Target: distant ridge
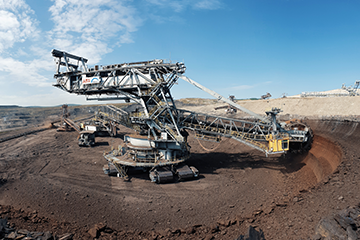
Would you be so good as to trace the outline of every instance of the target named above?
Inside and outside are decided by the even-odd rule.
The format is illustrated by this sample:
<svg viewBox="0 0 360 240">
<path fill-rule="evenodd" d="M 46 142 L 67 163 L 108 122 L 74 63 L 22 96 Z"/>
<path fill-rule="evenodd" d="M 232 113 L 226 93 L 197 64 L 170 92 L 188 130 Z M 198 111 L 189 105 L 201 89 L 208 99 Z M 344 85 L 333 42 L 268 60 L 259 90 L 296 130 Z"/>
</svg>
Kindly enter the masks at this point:
<svg viewBox="0 0 360 240">
<path fill-rule="evenodd" d="M 65 104 L 69 106 L 69 107 L 74 106 L 83 106 L 80 104 Z M 52 106 L 55 107 L 62 107 L 62 105 L 55 105 L 57 106 Z M 84 105 L 86 105 L 85 103 Z"/>
<path fill-rule="evenodd" d="M 0 105 L 0 108 L 18 108 L 21 106 L 15 105 Z"/>
<path fill-rule="evenodd" d="M 61 108 L 63 104 L 59 105 L 53 106 L 27 106 L 23 108 L 51 108 L 56 107 L 54 108 L 59 107 Z M 79 106 L 83 106 L 79 104 L 65 104 L 68 105 L 70 107 Z"/>
<path fill-rule="evenodd" d="M 0 109 L 3 108 L 49 108 L 56 107 L 60 107 L 63 105 L 49 106 L 27 106 L 11 105 L 0 105 Z M 79 104 L 66 104 L 70 107 L 75 106 L 82 106 Z"/>
</svg>

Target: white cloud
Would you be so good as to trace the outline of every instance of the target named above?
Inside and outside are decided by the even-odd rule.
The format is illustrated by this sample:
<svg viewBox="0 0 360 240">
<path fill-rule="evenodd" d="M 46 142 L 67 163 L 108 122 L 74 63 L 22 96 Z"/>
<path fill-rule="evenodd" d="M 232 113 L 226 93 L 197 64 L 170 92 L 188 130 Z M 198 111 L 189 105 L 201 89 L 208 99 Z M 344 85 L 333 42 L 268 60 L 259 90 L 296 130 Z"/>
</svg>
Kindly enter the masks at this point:
<svg viewBox="0 0 360 240">
<path fill-rule="evenodd" d="M 224 90 L 245 90 L 249 89 L 258 88 L 259 86 L 268 85 L 272 83 L 272 81 L 267 81 L 265 82 L 259 83 L 252 85 L 241 85 L 233 86 L 228 88 L 224 88 Z"/>
<path fill-rule="evenodd" d="M 221 8 L 222 6 L 221 0 L 174 0 L 170 1 L 166 0 L 147 0 L 148 3 L 161 7 L 165 8 L 169 8 L 173 9 L 173 11 L 177 12 L 181 12 L 185 10 L 186 10 L 186 8 L 198 9 L 213 10 Z"/>
<path fill-rule="evenodd" d="M 23 48 L 19 47 L 16 49 L 9 51 L 5 51 L 14 47 L 14 43 L 23 43 L 29 39 L 36 40 L 40 32 L 37 28 L 37 20 L 33 17 L 34 13 L 32 9 L 22 0 L 0 0 L 0 69 L 0 82 L 3 86 L 11 84 L 19 89 L 19 82 L 22 86 L 26 85 L 35 86 L 46 86 L 47 78 L 40 73 L 43 69 L 49 69 L 49 63 L 41 57 L 37 59 L 33 59 L 29 61 L 18 60 L 13 57 L 26 58 L 33 52 L 27 47 Z M 6 96 L 2 95 L 2 102 L 5 97 Z"/>
<path fill-rule="evenodd" d="M 3 9 L 8 9 L 12 11 L 18 11 L 19 8 L 27 8 L 27 7 L 26 3 L 22 0 L 0 0 L 0 8 Z"/>
<path fill-rule="evenodd" d="M 186 0 L 185 1 L 183 0 L 178 1 L 172 0 L 174 1 L 160 0 L 147 0 L 148 3 L 161 7 L 169 7 L 175 11 L 176 12 L 180 12 L 186 8 L 186 6 L 190 3 Z"/>
<path fill-rule="evenodd" d="M 218 0 L 203 0 L 196 2 L 193 6 L 193 8 L 198 9 L 214 10 L 217 9 L 221 8 L 222 5 L 220 1 Z"/>
<path fill-rule="evenodd" d="M 36 19 L 32 17 L 34 13 L 28 5 L 22 0 L 0 0 L 0 53 L 7 49 L 12 47 L 16 42 L 23 42 L 29 38 L 34 38 L 38 37 L 37 23 Z"/>
<path fill-rule="evenodd" d="M 0 84 L 3 91 L 0 104 L 41 105 L 52 105 L 72 101 L 85 103 L 84 96 L 75 96 L 51 87 L 52 77 L 55 67 L 50 52 L 51 48 L 55 48 L 88 58 L 90 64 L 97 64 L 103 55 L 112 51 L 112 48 L 122 44 L 134 42 L 133 35 L 143 23 L 144 19 L 153 13 L 141 14 L 140 12 L 144 13 L 143 9 L 132 7 L 133 1 L 125 0 L 52 0 L 53 5 L 49 9 L 52 18 L 44 21 L 53 21 L 53 26 L 51 30 L 46 32 L 39 29 L 39 23 L 34 12 L 24 0 L 0 0 Z M 150 11 L 161 8 L 168 8 L 176 12 L 181 12 L 187 9 L 203 9 L 212 10 L 220 7 L 219 0 L 176 0 L 172 1 L 162 0 L 146 0 L 150 5 Z M 159 17 L 158 21 L 182 21 L 179 15 L 169 14 L 172 16 Z M 25 94 L 19 93 L 19 88 L 23 89 Z M 47 91 L 47 94 L 38 94 L 42 91 Z M 35 1 L 31 1 L 35 4 L 42 4 Z"/>
<path fill-rule="evenodd" d="M 14 94 L 3 93 L 0 88 L 0 92 L 1 98 L 0 105 L 8 105 L 31 106 L 55 106 L 65 104 L 84 104 L 88 105 L 95 104 L 106 104 L 112 102 L 107 101 L 103 101 L 99 103 L 98 101 L 87 101 L 85 97 L 80 95 L 70 94 L 66 92 L 59 89 L 53 87 L 49 89 L 46 93 L 35 93 L 31 90 L 34 90 L 33 87 L 29 87 L 26 91 L 20 91 Z M 21 92 L 21 94 L 18 93 Z"/>
<path fill-rule="evenodd" d="M 117 41 L 116 45 L 133 42 L 131 35 L 132 32 L 135 32 L 142 23 L 141 19 L 134 8 L 130 6 L 125 6 L 121 1 L 99 0 L 54 0 L 54 5 L 49 8 L 55 25 L 53 30 L 49 32 L 50 36 L 50 40 L 56 48 L 89 58 L 92 63 L 96 63 L 105 54 L 113 50 L 109 46 L 110 41 Z"/>
<path fill-rule="evenodd" d="M 13 28 L 18 28 L 20 24 L 18 21 L 16 15 L 12 13 L 7 11 L 1 10 L 0 11 L 0 30 L 2 31 L 6 31 Z"/>
<path fill-rule="evenodd" d="M 5 85 L 9 85 L 8 81 L 21 83 L 22 86 L 45 87 L 49 87 L 49 78 L 53 73 L 55 66 L 52 59 L 49 46 L 57 48 L 88 58 L 90 63 L 96 64 L 103 55 L 111 51 L 109 44 L 115 40 L 120 44 L 133 42 L 131 33 L 137 30 L 141 23 L 141 19 L 136 17 L 136 10 L 129 6 L 124 6 L 120 1 L 106 0 L 53 0 L 54 4 L 49 10 L 51 12 L 54 23 L 54 27 L 51 31 L 42 33 L 41 36 L 46 36 L 41 39 L 36 37 L 40 36 L 41 31 L 37 28 L 38 22 L 34 17 L 34 11 L 26 4 L 24 0 L 0 0 L 0 54 L 0 84 Z M 17 45 L 16 50 L 14 44 L 25 42 L 30 38 L 35 41 L 22 45 Z M 4 51 L 12 48 L 14 49 L 5 54 Z"/>
<path fill-rule="evenodd" d="M 17 87 L 19 82 L 24 85 L 39 86 L 45 86 L 47 78 L 40 74 L 41 70 L 49 66 L 49 64 L 41 58 L 25 62 L 25 61 L 16 60 L 14 56 L 22 58 L 24 57 L 28 57 L 31 51 L 27 48 L 22 48 L 20 47 L 6 54 L 6 49 L 11 49 L 15 43 L 22 43 L 29 39 L 36 40 L 40 32 L 37 28 L 37 20 L 33 17 L 34 13 L 30 7 L 22 0 L 0 0 L 0 52 L 2 56 L 0 56 L 0 84 L 12 84 Z M 2 95 L 2 99 L 4 99 L 5 95 Z"/>
<path fill-rule="evenodd" d="M 70 104 L 73 103 L 85 103 L 82 96 L 71 95 L 67 93 L 60 91 L 55 89 L 55 90 L 48 93 L 42 94 L 34 94 L 26 92 L 23 92 L 23 94 L 9 95 L 5 95 L 1 100 L 1 105 L 9 105 L 32 106 L 54 106 L 66 103 Z M 43 100 L 46 99 L 46 101 Z"/>
<path fill-rule="evenodd" d="M 169 22 L 184 23 L 185 20 L 184 19 L 180 17 L 175 15 L 167 16 L 162 16 L 154 14 L 150 14 L 148 18 L 155 22 L 161 24 Z"/>
<path fill-rule="evenodd" d="M 16 60 L 12 58 L 4 58 L 0 57 L 0 72 L 4 72 L 0 78 L 0 81 L 4 82 L 8 81 L 15 82 L 19 82 L 22 84 L 26 84 L 32 86 L 48 86 L 47 78 L 39 72 L 44 69 L 49 69 L 51 62 L 45 59 L 35 59 L 29 62 L 23 62 Z"/>
</svg>

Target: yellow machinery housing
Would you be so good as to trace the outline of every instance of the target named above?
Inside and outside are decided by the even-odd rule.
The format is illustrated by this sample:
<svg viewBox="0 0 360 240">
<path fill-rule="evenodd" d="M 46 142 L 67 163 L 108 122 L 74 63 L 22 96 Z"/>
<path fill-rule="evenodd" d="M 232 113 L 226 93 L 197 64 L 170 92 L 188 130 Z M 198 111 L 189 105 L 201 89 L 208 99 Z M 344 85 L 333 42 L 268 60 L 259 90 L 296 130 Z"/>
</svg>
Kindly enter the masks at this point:
<svg viewBox="0 0 360 240">
<path fill-rule="evenodd" d="M 280 134 L 276 135 L 270 134 L 266 136 L 266 140 L 268 141 L 269 145 L 268 144 L 269 149 L 269 153 L 271 153 L 284 152 L 289 150 L 289 135 L 287 134 Z"/>
</svg>

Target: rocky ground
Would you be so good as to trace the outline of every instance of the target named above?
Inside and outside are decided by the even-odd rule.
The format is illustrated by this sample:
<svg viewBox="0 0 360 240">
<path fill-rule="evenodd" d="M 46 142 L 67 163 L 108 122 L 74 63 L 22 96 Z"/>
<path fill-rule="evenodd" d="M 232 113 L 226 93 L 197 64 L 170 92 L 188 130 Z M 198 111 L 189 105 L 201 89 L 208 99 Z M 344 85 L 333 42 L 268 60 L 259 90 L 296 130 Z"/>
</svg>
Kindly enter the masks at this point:
<svg viewBox="0 0 360 240">
<path fill-rule="evenodd" d="M 316 227 L 322 218 L 351 206 L 357 206 L 360 198 L 358 183 L 360 179 L 359 150 L 357 146 L 360 129 L 356 120 L 324 119 L 310 119 L 309 115 L 305 115 L 305 120 L 314 131 L 314 139 L 312 148 L 309 152 L 299 155 L 275 156 L 268 158 L 246 146 L 232 140 L 225 140 L 219 145 L 206 142 L 201 144 L 214 151 L 209 152 L 203 149 L 196 139 L 190 136 L 189 141 L 191 146 L 192 156 L 188 163 L 199 169 L 200 177 L 192 181 L 163 184 L 154 184 L 149 181 L 147 174 L 140 171 L 131 171 L 131 182 L 123 182 L 120 178 L 106 176 L 101 169 L 106 162 L 102 155 L 103 151 L 109 151 L 111 147 L 122 143 L 122 136 L 131 130 L 124 128 L 120 129 L 117 138 L 98 137 L 96 146 L 92 148 L 79 148 L 76 142 L 77 133 L 73 132 L 58 132 L 52 129 L 28 135 L 0 143 L 0 219 L 8 219 L 1 234 L 22 234 L 19 229 L 43 235 L 44 239 L 52 237 L 67 239 L 184 239 L 236 239 L 252 226 L 257 230 L 262 229 L 265 239 L 302 239 L 321 238 Z M 213 106 L 206 105 L 202 107 L 193 106 L 200 111 L 209 111 Z M 247 107 L 252 110 L 261 111 L 256 108 Z M 284 116 L 292 112 L 283 112 Z"/>
</svg>

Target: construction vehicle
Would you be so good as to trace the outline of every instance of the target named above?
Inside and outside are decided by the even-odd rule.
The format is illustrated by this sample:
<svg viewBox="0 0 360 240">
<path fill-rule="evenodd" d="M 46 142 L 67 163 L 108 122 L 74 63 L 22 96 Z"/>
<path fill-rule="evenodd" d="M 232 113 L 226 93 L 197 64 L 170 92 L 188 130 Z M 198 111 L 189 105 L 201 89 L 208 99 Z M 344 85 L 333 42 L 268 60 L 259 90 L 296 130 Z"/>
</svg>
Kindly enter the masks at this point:
<svg viewBox="0 0 360 240">
<path fill-rule="evenodd" d="M 223 109 L 225 109 L 225 112 L 229 114 L 233 114 L 237 112 L 237 109 L 234 107 L 230 105 L 224 105 L 226 106 L 221 106 L 213 108 L 216 110 Z M 235 97 L 234 95 L 230 95 L 229 98 L 229 100 L 235 102 Z"/>
<path fill-rule="evenodd" d="M 267 94 L 266 95 L 262 95 L 261 98 L 262 99 L 264 100 L 270 98 L 272 95 L 271 94 L 267 92 Z"/>
<path fill-rule="evenodd" d="M 300 150 L 305 148 L 311 143 L 311 130 L 307 126 L 302 129 L 289 127 L 283 122 L 277 122 L 276 115 L 281 111 L 276 108 L 266 112 L 266 116 L 259 115 L 226 98 L 183 75 L 186 69 L 185 64 L 180 62 L 173 63 L 158 59 L 147 61 L 117 64 L 91 68 L 86 67 L 87 59 L 54 49 L 52 53 L 57 65 L 57 70 L 54 76 L 56 80 L 54 86 L 70 93 L 84 95 L 89 100 L 122 100 L 136 102 L 140 107 L 134 111 L 128 112 L 111 105 L 99 106 L 98 117 L 117 126 L 122 125 L 132 129 L 137 133 L 124 136 L 125 145 L 104 154 L 109 166 L 105 169 L 105 173 L 116 172 L 119 177 L 128 179 L 127 170 L 132 167 L 148 169 L 151 181 L 159 183 L 170 181 L 176 179 L 182 180 L 198 176 L 199 172 L 195 167 L 188 166 L 184 163 L 190 156 L 190 147 L 187 141 L 188 131 L 194 131 L 196 138 L 213 141 L 220 141 L 222 137 L 231 138 L 265 153 L 266 156 L 273 154 L 280 154 L 293 150 Z M 250 115 L 250 119 L 236 119 L 216 116 L 184 110 L 177 108 L 170 91 L 178 79 L 182 79 L 208 93 L 217 99 L 226 103 L 233 107 Z"/>
<path fill-rule="evenodd" d="M 80 132 L 79 133 L 78 144 L 79 146 L 83 146 L 90 147 L 95 145 L 95 132 L 90 130 L 85 130 Z"/>
<path fill-rule="evenodd" d="M 64 104 L 63 106 L 62 104 L 62 110 L 61 127 L 58 128 L 57 131 L 69 131 L 73 129 L 79 133 L 78 140 L 78 144 L 79 146 L 83 146 L 90 147 L 95 145 L 95 130 L 84 126 L 83 128 L 82 128 L 69 118 L 70 114 L 68 111 L 68 105 Z"/>
<path fill-rule="evenodd" d="M 346 86 L 344 83 L 341 88 L 347 91 L 350 97 L 351 96 L 357 96 L 359 95 L 358 90 L 358 88 L 360 84 L 360 80 L 357 80 L 355 81 L 353 86 L 346 87 Z"/>
</svg>

